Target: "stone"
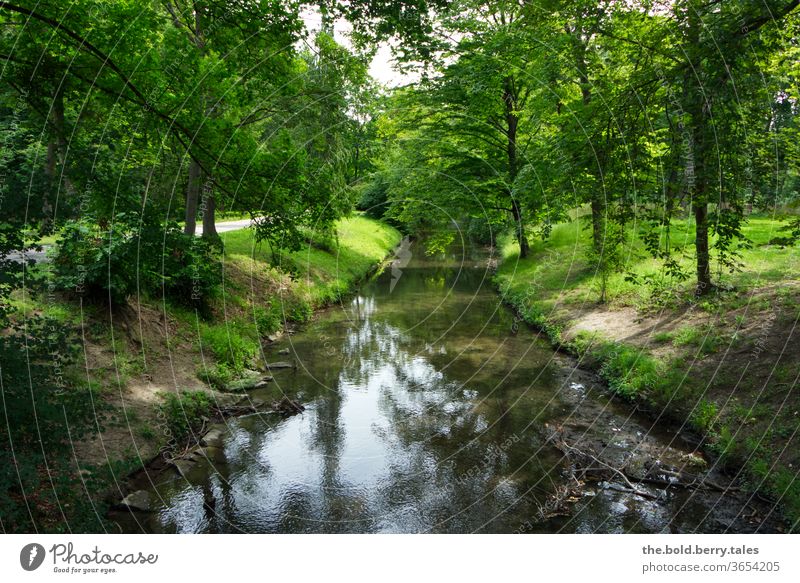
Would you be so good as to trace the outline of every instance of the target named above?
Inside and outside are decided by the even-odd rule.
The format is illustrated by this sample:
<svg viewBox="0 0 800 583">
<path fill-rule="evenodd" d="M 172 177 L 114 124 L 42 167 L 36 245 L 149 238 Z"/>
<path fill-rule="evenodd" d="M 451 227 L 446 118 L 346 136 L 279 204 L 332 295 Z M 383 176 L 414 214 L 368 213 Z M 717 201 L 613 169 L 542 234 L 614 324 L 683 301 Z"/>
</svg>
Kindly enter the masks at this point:
<svg viewBox="0 0 800 583">
<path fill-rule="evenodd" d="M 147 512 L 151 512 L 151 500 L 149 492 L 142 490 L 138 490 L 128 495 L 121 501 L 121 505 L 129 509 L 134 511 Z"/>
<path fill-rule="evenodd" d="M 223 439 L 224 431 L 219 428 L 212 428 L 202 437 L 200 441 L 200 445 L 206 447 L 222 447 L 223 443 Z"/>
<path fill-rule="evenodd" d="M 290 350 L 289 348 L 285 348 L 278 351 L 279 356 L 280 355 L 288 355 L 290 354 Z"/>
<path fill-rule="evenodd" d="M 286 362 L 281 361 L 281 362 L 270 363 L 266 365 L 268 369 L 281 369 L 296 368 L 296 365 L 294 363 Z"/>
<path fill-rule="evenodd" d="M 187 459 L 177 459 L 172 461 L 172 463 L 178 472 L 183 478 L 187 478 L 189 473 L 195 466 L 195 462 L 191 460 Z"/>
<path fill-rule="evenodd" d="M 258 375 L 235 380 L 224 386 L 224 391 L 229 392 L 243 392 L 258 388 L 263 388 L 269 382 L 273 380 L 273 377 L 269 375 Z"/>
</svg>

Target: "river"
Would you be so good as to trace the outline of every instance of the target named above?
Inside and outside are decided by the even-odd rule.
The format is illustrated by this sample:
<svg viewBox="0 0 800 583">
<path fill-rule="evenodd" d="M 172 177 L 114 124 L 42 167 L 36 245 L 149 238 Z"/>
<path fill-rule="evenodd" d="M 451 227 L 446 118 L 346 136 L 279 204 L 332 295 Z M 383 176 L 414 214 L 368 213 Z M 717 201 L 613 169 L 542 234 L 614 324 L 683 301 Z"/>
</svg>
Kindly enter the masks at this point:
<svg viewBox="0 0 800 583">
<path fill-rule="evenodd" d="M 546 427 L 565 427 L 627 460 L 636 451 L 646 452 L 649 460 L 674 466 L 689 458 L 695 446 L 674 432 L 654 428 L 651 422 L 606 396 L 596 376 L 577 369 L 573 360 L 554 352 L 534 331 L 518 326 L 493 289 L 485 251 L 457 249 L 444 257 L 428 258 L 417 244 L 410 247 L 413 258 L 405 267 L 385 271 L 339 305 L 319 313 L 308 327 L 267 348 L 269 361 L 294 359 L 298 369 L 274 371 L 275 386 L 307 406 L 303 413 L 289 417 L 270 412 L 227 418 L 222 446 L 211 458 L 181 474 L 165 471 L 147 486 L 154 499 L 153 512 L 116 517 L 123 530 L 130 532 L 364 533 L 581 532 L 744 532 L 766 528 L 756 504 L 750 497 L 640 486 L 651 495 L 640 497 L 619 483 L 582 484 L 569 494 L 565 510 L 552 508 L 555 493 L 573 487 L 563 454 L 546 440 Z"/>
</svg>

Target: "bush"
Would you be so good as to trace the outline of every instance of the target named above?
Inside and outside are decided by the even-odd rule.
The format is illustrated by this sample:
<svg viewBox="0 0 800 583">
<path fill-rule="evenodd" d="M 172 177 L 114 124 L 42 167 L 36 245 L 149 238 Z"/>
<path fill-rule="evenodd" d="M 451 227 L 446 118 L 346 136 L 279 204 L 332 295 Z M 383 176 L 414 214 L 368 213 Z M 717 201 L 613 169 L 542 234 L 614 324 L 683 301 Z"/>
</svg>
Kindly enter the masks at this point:
<svg viewBox="0 0 800 583">
<path fill-rule="evenodd" d="M 159 405 L 159 411 L 164 417 L 172 439 L 176 442 L 183 442 L 192 434 L 200 430 L 204 422 L 208 420 L 214 409 L 214 404 L 210 396 L 202 391 L 192 391 L 184 390 L 179 393 L 160 393 L 165 402 Z"/>
<path fill-rule="evenodd" d="M 361 192 L 361 196 L 356 208 L 363 211 L 366 216 L 378 220 L 383 218 L 389 208 L 388 195 L 388 190 L 389 184 L 386 179 L 382 174 L 378 173 L 373 176 L 372 180 L 364 185 Z"/>
<path fill-rule="evenodd" d="M 632 398 L 636 396 L 647 395 L 657 386 L 662 376 L 658 361 L 647 355 L 637 348 L 611 342 L 602 342 L 599 347 L 593 352 L 592 357 L 603 363 L 598 373 L 608 382 L 610 388 L 623 397 Z"/>
<path fill-rule="evenodd" d="M 164 225 L 153 221 L 139 225 L 137 216 L 121 213 L 112 228 L 103 228 L 91 217 L 67 223 L 61 232 L 53 262 L 55 287 L 95 300 L 107 300 L 114 305 L 124 303 L 127 297 L 138 292 L 154 296 L 162 296 L 182 305 L 204 307 L 208 299 L 213 296 L 221 282 L 221 267 L 217 258 L 218 250 L 214 245 L 202 239 L 184 234 L 176 223 Z"/>
<path fill-rule="evenodd" d="M 218 362 L 224 365 L 235 374 L 241 373 L 250 363 L 257 353 L 259 348 L 255 342 L 242 336 L 226 325 L 206 326 L 201 333 L 201 341 L 204 348 L 210 350 Z"/>
<path fill-rule="evenodd" d="M 286 310 L 288 319 L 298 323 L 307 323 L 313 317 L 313 307 L 309 301 L 303 298 L 296 298 L 289 303 Z"/>
<path fill-rule="evenodd" d="M 502 226 L 497 224 L 492 224 L 484 217 L 470 217 L 465 227 L 468 240 L 481 245 L 494 245 Z"/>
<path fill-rule="evenodd" d="M 229 366 L 223 363 L 216 363 L 210 366 L 205 366 L 197 371 L 197 375 L 201 380 L 215 388 L 222 390 L 232 381 L 236 378 L 237 374 L 231 370 Z"/>
<path fill-rule="evenodd" d="M 717 407 L 713 402 L 702 400 L 697 403 L 691 417 L 693 425 L 704 432 L 708 432 L 713 430 L 719 416 Z"/>
<path fill-rule="evenodd" d="M 256 327 L 259 335 L 263 337 L 276 332 L 282 328 L 282 317 L 279 305 L 273 304 L 266 308 L 260 306 L 254 307 L 254 318 Z"/>
</svg>

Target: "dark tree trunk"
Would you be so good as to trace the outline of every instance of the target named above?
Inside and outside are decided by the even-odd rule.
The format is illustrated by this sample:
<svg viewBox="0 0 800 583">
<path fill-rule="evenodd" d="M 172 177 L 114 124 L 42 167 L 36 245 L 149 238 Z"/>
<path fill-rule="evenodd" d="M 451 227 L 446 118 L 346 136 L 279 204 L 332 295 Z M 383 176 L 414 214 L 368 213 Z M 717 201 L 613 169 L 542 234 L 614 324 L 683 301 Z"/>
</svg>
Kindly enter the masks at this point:
<svg viewBox="0 0 800 583">
<path fill-rule="evenodd" d="M 522 217 L 522 211 L 518 201 L 516 200 L 512 200 L 512 213 L 516 227 L 516 236 L 520 249 L 520 258 L 526 258 L 529 253 L 529 244 L 524 231 L 524 223 Z"/>
<path fill-rule="evenodd" d="M 702 75 L 702 60 L 700 56 L 700 34 L 702 25 L 699 8 L 692 6 L 688 12 L 687 51 L 693 65 L 686 73 L 684 79 L 684 92 L 687 109 L 692 123 L 691 134 L 691 154 L 688 159 L 693 165 L 687 169 L 687 180 L 696 226 L 695 248 L 696 252 L 696 295 L 703 295 L 712 291 L 710 267 L 708 211 L 709 182 L 708 177 L 709 155 L 706 137 L 710 114 L 703 90 L 698 76 Z"/>
<path fill-rule="evenodd" d="M 529 246 L 524 226 L 522 207 L 519 200 L 515 197 L 512 191 L 513 184 L 518 174 L 517 147 L 518 117 L 516 110 L 517 102 L 513 78 L 505 77 L 503 99 L 505 105 L 506 115 L 507 154 L 509 182 L 508 189 L 511 194 L 512 214 L 515 223 L 516 237 L 520 247 L 520 258 L 528 257 Z"/>
<path fill-rule="evenodd" d="M 203 202 L 203 210 L 202 214 L 203 230 L 202 237 L 206 239 L 215 240 L 219 239 L 215 223 L 215 199 L 212 190 L 209 188 L 204 191 Z"/>
<path fill-rule="evenodd" d="M 697 258 L 696 266 L 697 268 L 697 284 L 696 291 L 697 295 L 704 295 L 712 290 L 710 267 L 708 225 L 708 205 L 704 201 L 695 203 L 693 208 L 696 225 L 696 234 L 695 243 Z"/>
<path fill-rule="evenodd" d="M 203 173 L 201 165 L 192 158 L 189 165 L 185 205 L 185 222 L 184 233 L 188 235 L 194 235 L 196 231 L 198 204 L 201 193 Z M 179 28 L 185 27 L 191 31 L 190 39 L 195 45 L 201 55 L 205 55 L 205 40 L 202 19 L 203 7 L 201 2 L 196 1 L 192 3 L 194 20 L 193 24 L 190 19 L 182 23 L 177 12 L 173 12 L 174 23 Z M 206 234 L 205 211 L 203 217 L 204 237 Z"/>
<path fill-rule="evenodd" d="M 186 195 L 185 222 L 184 233 L 188 235 L 194 235 L 196 231 L 196 221 L 198 202 L 200 191 L 202 170 L 200 165 L 196 161 L 191 160 L 189 165 Z"/>
</svg>

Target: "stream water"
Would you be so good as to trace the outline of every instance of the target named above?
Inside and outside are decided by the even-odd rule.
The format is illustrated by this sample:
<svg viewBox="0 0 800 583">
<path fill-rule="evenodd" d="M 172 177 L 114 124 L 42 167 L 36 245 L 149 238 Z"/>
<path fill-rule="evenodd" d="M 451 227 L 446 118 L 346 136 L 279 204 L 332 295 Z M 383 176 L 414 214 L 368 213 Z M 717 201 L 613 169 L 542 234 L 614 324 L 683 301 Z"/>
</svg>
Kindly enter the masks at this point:
<svg viewBox="0 0 800 583">
<path fill-rule="evenodd" d="M 116 518 L 125 531 L 289 533 L 340 532 L 715 532 L 747 530 L 751 500 L 733 501 L 718 494 L 666 493 L 650 487 L 660 498 L 638 496 L 609 484 L 582 488 L 567 513 L 539 519 L 553 493 L 567 482 L 563 455 L 545 441 L 545 424 L 566 425 L 627 456 L 632 449 L 646 449 L 661 458 L 679 460 L 694 448 L 669 432 L 655 431 L 649 422 L 604 396 L 593 376 L 576 369 L 570 360 L 553 352 L 533 331 L 518 327 L 492 287 L 485 252 L 471 249 L 432 259 L 412 245 L 413 259 L 403 269 L 388 270 L 362 287 L 357 295 L 318 315 L 309 326 L 268 348 L 268 361 L 294 359 L 299 368 L 274 372 L 274 385 L 263 393 L 252 391 L 249 398 L 274 398 L 276 387 L 306 406 L 305 412 L 287 418 L 271 411 L 226 419 L 221 447 L 207 449 L 210 455 L 181 474 L 167 470 L 146 487 L 153 500 L 153 512 L 125 514 Z"/>
</svg>

